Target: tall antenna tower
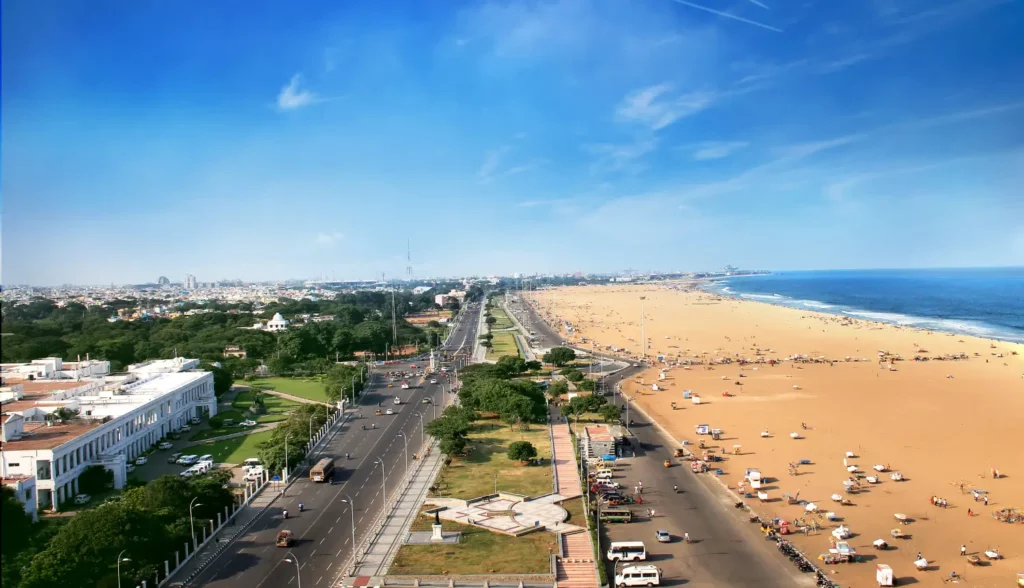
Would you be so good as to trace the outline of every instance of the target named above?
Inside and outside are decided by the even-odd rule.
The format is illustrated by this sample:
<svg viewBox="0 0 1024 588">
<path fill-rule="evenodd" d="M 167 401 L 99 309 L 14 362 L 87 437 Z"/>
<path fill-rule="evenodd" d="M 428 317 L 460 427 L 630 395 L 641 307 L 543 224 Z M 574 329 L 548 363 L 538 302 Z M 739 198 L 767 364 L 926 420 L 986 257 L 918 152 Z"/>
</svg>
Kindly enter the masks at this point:
<svg viewBox="0 0 1024 588">
<path fill-rule="evenodd" d="M 411 260 L 411 238 L 407 240 L 407 256 L 406 277 L 407 281 L 412 281 L 412 269 Z"/>
<path fill-rule="evenodd" d="M 392 311 L 393 333 L 393 345 L 397 348 L 398 339 L 397 338 L 397 314 L 395 296 L 395 289 L 393 284 L 391 291 L 392 295 Z"/>
</svg>

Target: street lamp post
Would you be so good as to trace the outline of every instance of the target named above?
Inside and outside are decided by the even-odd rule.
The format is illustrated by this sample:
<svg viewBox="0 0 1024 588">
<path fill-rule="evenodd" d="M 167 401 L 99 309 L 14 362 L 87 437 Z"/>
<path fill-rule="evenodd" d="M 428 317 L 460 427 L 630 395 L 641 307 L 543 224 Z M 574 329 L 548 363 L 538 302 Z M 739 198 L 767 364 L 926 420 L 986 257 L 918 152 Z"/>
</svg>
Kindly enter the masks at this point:
<svg viewBox="0 0 1024 588">
<path fill-rule="evenodd" d="M 289 563 L 294 563 L 296 567 L 297 583 L 297 588 L 301 588 L 301 571 L 298 559 L 293 553 L 289 552 L 289 556 L 282 560 Z"/>
<path fill-rule="evenodd" d="M 355 404 L 356 395 L 355 382 L 355 373 L 352 377 L 352 397 L 353 407 Z"/>
<path fill-rule="evenodd" d="M 129 558 L 124 558 L 120 557 L 128 550 L 125 549 L 120 552 L 117 557 L 117 582 L 118 588 L 122 587 L 121 586 L 120 565 L 123 562 L 128 562 L 132 560 Z"/>
<path fill-rule="evenodd" d="M 355 557 L 356 544 L 355 525 L 355 520 L 354 515 L 355 507 L 354 500 L 347 494 L 343 495 L 347 498 L 341 501 L 350 504 L 351 522 L 351 534 L 353 554 L 353 560 Z"/>
<path fill-rule="evenodd" d="M 408 456 L 408 437 L 402 432 L 400 432 L 396 435 L 403 439 L 405 458 L 405 464 L 406 468 L 405 469 L 407 473 L 409 469 Z"/>
<path fill-rule="evenodd" d="M 193 510 L 195 506 L 201 506 L 203 503 L 193 504 L 198 499 L 198 495 L 191 500 L 189 507 L 191 534 L 193 542 L 193 550 L 197 549 L 196 535 L 194 529 L 194 523 Z"/>
<path fill-rule="evenodd" d="M 641 331 L 641 361 L 644 361 L 646 356 L 646 342 L 644 328 L 644 320 L 645 316 L 644 309 L 644 302 L 642 302 L 646 299 L 645 295 L 640 297 L 641 303 L 641 319 L 640 323 Z"/>
<path fill-rule="evenodd" d="M 386 468 L 383 460 L 378 457 L 373 461 L 381 463 L 382 469 L 382 486 L 383 500 L 385 507 L 386 505 Z"/>
</svg>

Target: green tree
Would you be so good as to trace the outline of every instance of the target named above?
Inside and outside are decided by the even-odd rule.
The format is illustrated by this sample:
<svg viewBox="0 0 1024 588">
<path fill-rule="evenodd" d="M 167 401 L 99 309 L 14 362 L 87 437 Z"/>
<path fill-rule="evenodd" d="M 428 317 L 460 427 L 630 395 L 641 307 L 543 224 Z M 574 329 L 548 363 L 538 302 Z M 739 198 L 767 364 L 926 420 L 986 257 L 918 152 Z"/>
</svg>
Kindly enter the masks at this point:
<svg viewBox="0 0 1024 588">
<path fill-rule="evenodd" d="M 2 519 L 0 519 L 0 529 L 2 529 L 2 540 L 0 540 L 0 552 L 5 558 L 13 556 L 28 546 L 31 536 L 32 519 L 26 512 L 23 504 L 16 497 L 13 489 L 7 486 L 0 486 L 0 503 L 2 503 Z"/>
<path fill-rule="evenodd" d="M 497 369 L 503 377 L 513 377 L 518 375 L 526 370 L 526 361 L 517 356 L 501 356 L 495 364 Z"/>
<path fill-rule="evenodd" d="M 480 343 L 481 346 L 489 349 L 493 347 L 493 346 L 492 342 L 488 339 L 489 340 L 485 340 Z"/>
<path fill-rule="evenodd" d="M 454 437 L 452 438 L 444 438 L 439 441 L 439 449 L 444 455 L 451 456 L 459 455 L 463 453 L 467 444 L 467 439 L 464 437 Z"/>
<path fill-rule="evenodd" d="M 343 392 L 346 397 L 351 396 L 354 384 L 356 395 L 360 392 L 363 386 L 360 380 L 365 378 L 365 369 L 361 366 L 353 366 L 340 364 L 334 366 L 328 371 L 323 380 L 323 384 L 324 390 L 329 402 L 334 403 L 338 402 Z"/>
<path fill-rule="evenodd" d="M 607 404 L 599 408 L 598 413 L 605 422 L 610 423 L 617 422 L 620 418 L 620 410 L 618 406 Z"/>
<path fill-rule="evenodd" d="M 548 352 L 544 354 L 542 358 L 544 362 L 560 367 L 576 359 L 575 351 L 573 349 L 565 347 L 554 347 Z"/>
<path fill-rule="evenodd" d="M 496 317 L 491 316 L 487 316 L 484 322 L 488 325 L 494 325 L 497 321 Z"/>
<path fill-rule="evenodd" d="M 596 381 L 591 379 L 583 379 L 582 381 L 576 382 L 576 388 L 582 391 L 594 392 L 596 388 Z"/>
<path fill-rule="evenodd" d="M 230 390 L 234 382 L 233 375 L 229 370 L 206 363 L 201 366 L 201 369 L 211 372 L 213 376 L 213 381 L 214 393 L 218 397 Z"/>
<path fill-rule="evenodd" d="M 571 382 L 575 383 L 579 382 L 585 378 L 584 374 L 580 370 L 573 368 L 567 368 L 560 371 L 561 375 Z"/>
<path fill-rule="evenodd" d="M 539 371 L 543 368 L 543 364 L 539 361 L 534 360 L 526 361 L 526 369 L 530 371 Z"/>
<path fill-rule="evenodd" d="M 522 462 L 525 462 L 530 460 L 537 456 L 537 451 L 533 444 L 527 441 L 517 441 L 510 444 L 507 452 L 507 456 L 510 460 Z"/>
</svg>

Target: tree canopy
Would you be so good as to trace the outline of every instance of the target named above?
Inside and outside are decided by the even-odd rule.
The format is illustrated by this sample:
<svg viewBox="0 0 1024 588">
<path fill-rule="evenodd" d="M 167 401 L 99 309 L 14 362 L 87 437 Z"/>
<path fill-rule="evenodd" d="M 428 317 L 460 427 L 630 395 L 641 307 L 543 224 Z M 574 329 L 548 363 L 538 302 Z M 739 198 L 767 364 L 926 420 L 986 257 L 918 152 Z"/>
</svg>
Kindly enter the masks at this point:
<svg viewBox="0 0 1024 588">
<path fill-rule="evenodd" d="M 576 359 L 576 355 L 573 349 L 565 347 L 554 347 L 542 356 L 544 362 L 560 367 Z"/>
<path fill-rule="evenodd" d="M 537 451 L 533 444 L 528 441 L 517 441 L 510 444 L 507 451 L 507 456 L 510 460 L 524 462 L 528 461 L 537 456 Z"/>
</svg>

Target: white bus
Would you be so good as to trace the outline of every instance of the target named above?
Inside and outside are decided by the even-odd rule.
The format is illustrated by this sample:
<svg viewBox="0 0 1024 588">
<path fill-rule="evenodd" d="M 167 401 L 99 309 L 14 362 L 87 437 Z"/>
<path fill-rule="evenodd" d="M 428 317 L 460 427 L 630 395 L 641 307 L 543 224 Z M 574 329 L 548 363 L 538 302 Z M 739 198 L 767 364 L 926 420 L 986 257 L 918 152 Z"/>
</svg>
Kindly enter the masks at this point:
<svg viewBox="0 0 1024 588">
<path fill-rule="evenodd" d="M 633 586 L 659 586 L 662 575 L 662 570 L 653 565 L 640 565 L 638 566 L 628 566 L 623 568 L 615 577 L 615 586 L 619 588 Z"/>
<path fill-rule="evenodd" d="M 612 542 L 607 552 L 607 558 L 611 561 L 633 561 L 646 560 L 647 554 L 645 546 L 642 541 L 624 541 L 620 542 Z"/>
</svg>

